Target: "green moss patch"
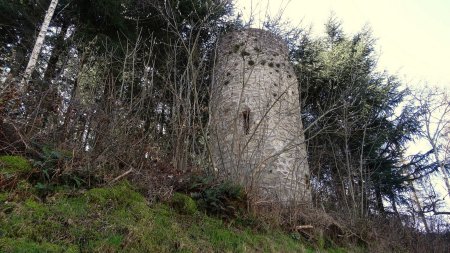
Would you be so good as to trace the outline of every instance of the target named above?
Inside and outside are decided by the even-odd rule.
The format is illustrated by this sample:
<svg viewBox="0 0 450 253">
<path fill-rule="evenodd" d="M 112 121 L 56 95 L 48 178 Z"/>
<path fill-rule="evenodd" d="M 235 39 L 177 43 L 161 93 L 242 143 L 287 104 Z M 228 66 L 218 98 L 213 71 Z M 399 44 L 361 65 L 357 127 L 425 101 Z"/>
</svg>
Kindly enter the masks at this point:
<svg viewBox="0 0 450 253">
<path fill-rule="evenodd" d="M 24 158 L 20 156 L 0 156 L 0 173 L 3 174 L 19 174 L 31 172 L 32 168 L 29 162 Z"/>
<path fill-rule="evenodd" d="M 98 188 L 76 193 L 61 192 L 50 197 L 45 202 L 33 197 L 14 202 L 0 203 L 0 252 L 306 252 L 306 248 L 299 241 L 287 234 L 277 231 L 265 232 L 255 231 L 248 227 L 236 226 L 228 224 L 217 218 L 213 218 L 197 211 L 196 204 L 189 196 L 179 193 L 175 194 L 170 206 L 160 204 L 149 206 L 145 198 L 133 189 L 126 181 L 113 187 Z"/>
<path fill-rule="evenodd" d="M 183 214 L 191 214 L 189 215 L 195 214 L 196 211 L 197 213 L 197 206 L 195 201 L 190 197 L 184 194 L 176 192 L 172 198 L 171 202 L 171 206 L 175 208 L 178 211 Z"/>
</svg>

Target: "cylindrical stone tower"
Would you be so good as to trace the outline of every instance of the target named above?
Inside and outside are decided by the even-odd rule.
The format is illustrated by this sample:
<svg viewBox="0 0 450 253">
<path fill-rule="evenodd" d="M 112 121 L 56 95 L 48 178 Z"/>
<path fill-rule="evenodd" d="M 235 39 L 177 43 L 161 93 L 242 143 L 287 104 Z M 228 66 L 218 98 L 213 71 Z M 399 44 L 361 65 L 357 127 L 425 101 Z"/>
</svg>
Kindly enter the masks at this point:
<svg viewBox="0 0 450 253">
<path fill-rule="evenodd" d="M 210 121 L 212 154 L 214 163 L 217 169 L 228 177 L 244 186 L 261 201 L 279 201 L 286 203 L 310 202 L 311 198 L 309 186 L 309 170 L 300 113 L 298 85 L 293 69 L 288 59 L 288 48 L 282 39 L 269 32 L 259 29 L 247 29 L 247 30 L 231 32 L 224 35 L 218 46 L 210 104 Z"/>
</svg>

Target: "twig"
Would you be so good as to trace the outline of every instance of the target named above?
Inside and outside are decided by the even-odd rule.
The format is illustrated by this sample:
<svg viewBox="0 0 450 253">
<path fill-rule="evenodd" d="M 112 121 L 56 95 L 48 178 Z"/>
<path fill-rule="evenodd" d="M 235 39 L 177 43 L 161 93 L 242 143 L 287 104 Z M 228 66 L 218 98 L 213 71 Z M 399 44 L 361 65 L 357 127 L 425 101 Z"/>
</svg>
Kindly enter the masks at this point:
<svg viewBox="0 0 450 253">
<path fill-rule="evenodd" d="M 124 177 L 133 171 L 133 168 L 130 168 L 130 169 L 122 174 L 115 178 L 111 181 L 110 180 L 109 185 L 113 184 L 115 182 Z"/>
</svg>

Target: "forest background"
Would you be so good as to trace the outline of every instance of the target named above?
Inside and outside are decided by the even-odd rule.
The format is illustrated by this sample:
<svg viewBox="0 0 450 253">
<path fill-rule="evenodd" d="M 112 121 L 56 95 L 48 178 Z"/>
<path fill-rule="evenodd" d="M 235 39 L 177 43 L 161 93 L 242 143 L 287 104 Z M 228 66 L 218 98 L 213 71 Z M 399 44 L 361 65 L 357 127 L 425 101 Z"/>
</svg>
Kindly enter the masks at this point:
<svg viewBox="0 0 450 253">
<path fill-rule="evenodd" d="M 294 66 L 299 84 L 302 118 L 305 131 L 314 207 L 352 227 L 368 227 L 378 223 L 431 235 L 445 235 L 449 233 L 449 205 L 444 203 L 450 198 L 449 135 L 450 103 L 446 89 L 429 86 L 417 88 L 378 66 L 380 56 L 374 34 L 367 26 L 352 34 L 347 34 L 338 16 L 331 16 L 326 23 L 323 35 L 312 34 L 311 28 L 286 23 L 279 15 L 251 15 L 241 14 L 232 1 L 162 0 L 111 0 L 107 1 L 73 0 L 26 0 L 16 1 L 0 0 L 0 17 L 0 153 L 7 155 L 22 155 L 31 159 L 36 170 L 34 184 L 45 198 L 59 185 L 90 188 L 126 177 L 140 187 L 151 201 L 167 198 L 178 179 L 194 173 L 222 180 L 211 166 L 208 145 L 208 103 L 213 72 L 216 43 L 222 34 L 232 30 L 255 26 L 271 31 L 284 39 L 290 48 L 290 60 Z M 417 140 L 428 143 L 429 149 L 410 151 Z M 280 220 L 280 224 L 289 224 L 293 216 L 289 215 Z M 48 16 L 48 27 L 39 33 L 46 22 Z M 253 200 L 247 199 L 249 207 Z"/>
</svg>

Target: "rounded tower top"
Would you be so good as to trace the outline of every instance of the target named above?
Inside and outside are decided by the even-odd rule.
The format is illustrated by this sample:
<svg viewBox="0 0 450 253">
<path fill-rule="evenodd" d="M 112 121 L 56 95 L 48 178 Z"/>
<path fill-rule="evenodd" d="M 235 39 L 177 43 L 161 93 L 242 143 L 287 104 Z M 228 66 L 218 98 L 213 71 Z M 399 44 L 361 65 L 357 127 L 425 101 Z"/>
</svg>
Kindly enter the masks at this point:
<svg viewBox="0 0 450 253">
<path fill-rule="evenodd" d="M 250 28 L 248 29 L 238 30 L 225 33 L 222 37 L 219 42 L 219 50 L 224 54 L 229 53 L 227 54 L 235 53 L 243 47 L 250 47 L 255 50 L 264 53 L 268 53 L 272 52 L 287 56 L 289 51 L 286 42 L 279 36 L 269 31 L 261 29 L 255 28 Z"/>
</svg>

